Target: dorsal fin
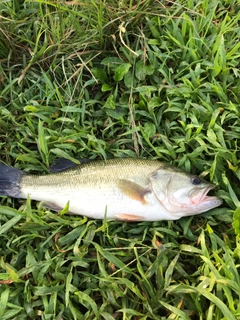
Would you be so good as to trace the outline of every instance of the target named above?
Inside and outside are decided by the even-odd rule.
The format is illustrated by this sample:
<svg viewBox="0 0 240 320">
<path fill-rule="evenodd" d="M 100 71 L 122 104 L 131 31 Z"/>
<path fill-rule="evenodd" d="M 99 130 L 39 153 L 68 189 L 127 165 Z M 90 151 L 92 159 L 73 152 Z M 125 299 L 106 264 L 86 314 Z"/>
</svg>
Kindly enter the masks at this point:
<svg viewBox="0 0 240 320">
<path fill-rule="evenodd" d="M 74 167 L 78 165 L 79 165 L 93 161 L 94 160 L 84 159 L 76 159 L 76 162 L 74 162 L 68 159 L 64 158 L 56 158 L 52 164 L 49 169 L 51 173 L 55 173 L 62 172 L 66 170 Z"/>
</svg>

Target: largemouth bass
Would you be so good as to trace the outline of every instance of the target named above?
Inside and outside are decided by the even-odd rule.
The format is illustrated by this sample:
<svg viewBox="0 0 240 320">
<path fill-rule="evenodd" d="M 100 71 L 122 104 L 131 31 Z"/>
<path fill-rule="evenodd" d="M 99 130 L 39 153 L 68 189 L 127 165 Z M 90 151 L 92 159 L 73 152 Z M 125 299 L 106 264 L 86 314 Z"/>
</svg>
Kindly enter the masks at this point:
<svg viewBox="0 0 240 320">
<path fill-rule="evenodd" d="M 69 168 L 45 175 L 29 175 L 18 169 L 0 164 L 0 194 L 16 198 L 25 198 L 29 197 L 34 200 L 43 201 L 48 208 L 59 211 L 69 202 L 69 213 L 82 215 L 96 219 L 108 218 L 129 221 L 144 221 L 175 220 L 184 216 L 195 215 L 209 210 L 222 204 L 222 200 L 214 196 L 206 195 L 214 186 L 194 175 L 189 174 L 179 169 L 154 160 L 124 159 L 112 159 L 105 161 L 93 161 L 77 165 L 73 164 Z"/>
</svg>

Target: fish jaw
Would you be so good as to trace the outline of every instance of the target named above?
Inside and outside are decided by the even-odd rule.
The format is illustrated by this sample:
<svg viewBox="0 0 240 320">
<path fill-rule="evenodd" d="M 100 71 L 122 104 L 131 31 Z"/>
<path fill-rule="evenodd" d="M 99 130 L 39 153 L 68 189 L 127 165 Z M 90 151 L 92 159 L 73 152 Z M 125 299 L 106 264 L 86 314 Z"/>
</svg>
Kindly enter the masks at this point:
<svg viewBox="0 0 240 320">
<path fill-rule="evenodd" d="M 219 206 L 223 203 L 222 199 L 219 198 L 214 196 L 206 196 L 203 201 L 199 204 L 197 208 L 198 214 L 201 213 L 205 212 Z"/>
<path fill-rule="evenodd" d="M 198 213 L 201 213 L 209 210 L 219 206 L 223 203 L 222 199 L 219 198 L 215 196 L 209 196 L 208 193 L 211 190 L 215 188 L 215 186 L 211 184 L 210 185 L 202 189 L 203 192 L 198 192 L 201 190 L 197 190 L 197 191 L 192 193 L 189 197 L 192 205 Z"/>
</svg>

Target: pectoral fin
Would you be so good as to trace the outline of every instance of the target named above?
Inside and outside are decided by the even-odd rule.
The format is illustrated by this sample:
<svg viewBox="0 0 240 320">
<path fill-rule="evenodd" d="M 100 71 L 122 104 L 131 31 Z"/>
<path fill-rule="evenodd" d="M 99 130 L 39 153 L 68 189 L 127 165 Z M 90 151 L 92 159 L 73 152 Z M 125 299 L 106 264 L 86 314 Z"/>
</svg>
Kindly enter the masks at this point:
<svg viewBox="0 0 240 320">
<path fill-rule="evenodd" d="M 123 214 L 118 214 L 114 217 L 118 220 L 130 222 L 143 221 L 143 219 L 144 221 L 143 216 L 136 215 L 132 214 L 128 214 L 122 213 Z"/>
<path fill-rule="evenodd" d="M 147 202 L 145 197 L 147 193 L 151 192 L 150 191 L 135 183 L 131 181 L 123 179 L 122 179 L 118 181 L 117 185 L 120 191 L 128 197 L 134 200 L 141 202 L 142 204 L 146 204 Z"/>
</svg>

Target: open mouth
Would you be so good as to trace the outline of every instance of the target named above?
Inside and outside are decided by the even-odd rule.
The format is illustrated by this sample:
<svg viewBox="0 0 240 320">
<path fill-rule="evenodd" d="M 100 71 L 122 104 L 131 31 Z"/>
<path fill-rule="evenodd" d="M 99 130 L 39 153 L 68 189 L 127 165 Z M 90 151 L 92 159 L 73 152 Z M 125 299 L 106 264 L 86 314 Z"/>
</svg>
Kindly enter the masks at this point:
<svg viewBox="0 0 240 320">
<path fill-rule="evenodd" d="M 217 197 L 209 195 L 208 194 L 211 190 L 215 189 L 215 186 L 213 185 L 209 185 L 205 190 L 203 194 L 202 195 L 202 196 L 199 201 L 200 202 L 211 200 L 213 200 L 213 198 L 217 198 Z"/>
<path fill-rule="evenodd" d="M 214 185 L 210 185 L 206 187 L 205 187 L 201 195 L 200 191 L 199 193 L 200 189 L 196 190 L 190 195 L 191 201 L 194 204 L 199 204 L 203 202 L 221 201 L 222 203 L 222 200 L 215 196 L 209 195 L 208 196 L 209 191 L 213 190 L 215 187 Z"/>
</svg>

